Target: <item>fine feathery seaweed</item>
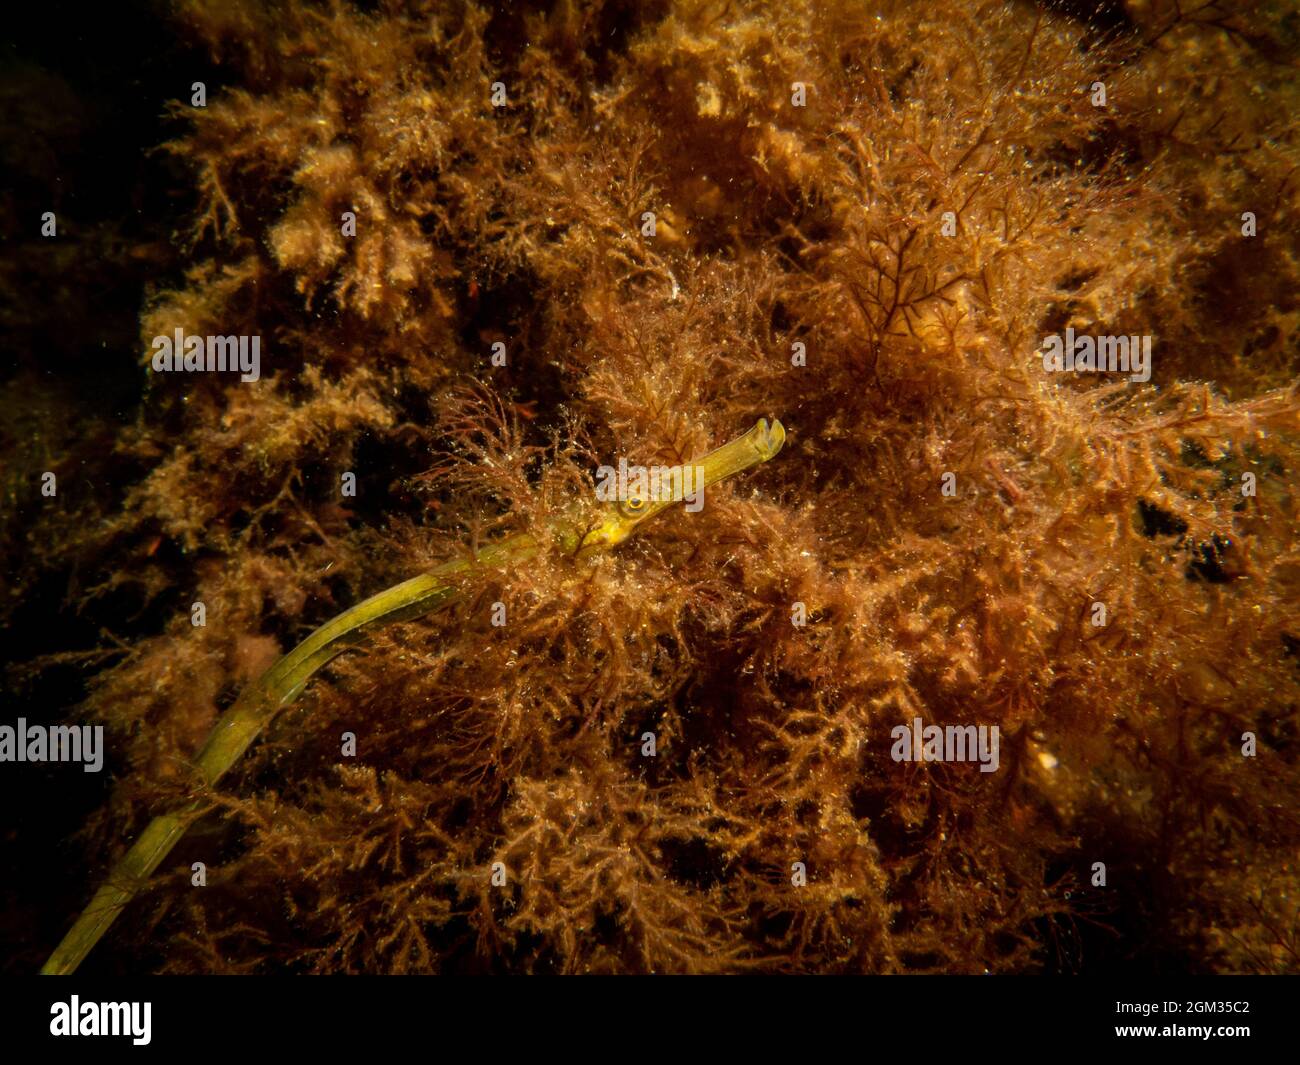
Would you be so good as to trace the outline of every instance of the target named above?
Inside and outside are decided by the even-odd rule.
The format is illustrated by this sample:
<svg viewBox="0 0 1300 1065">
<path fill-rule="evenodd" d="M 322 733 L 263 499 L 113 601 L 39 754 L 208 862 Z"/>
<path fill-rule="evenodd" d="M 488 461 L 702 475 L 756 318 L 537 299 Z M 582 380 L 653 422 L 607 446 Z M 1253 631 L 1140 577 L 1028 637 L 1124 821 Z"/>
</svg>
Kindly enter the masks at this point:
<svg viewBox="0 0 1300 1065">
<path fill-rule="evenodd" d="M 7 693 L 29 718 L 103 725 L 109 771 L 42 808 L 58 831 L 15 836 L 43 871 L 14 884 L 15 969 L 34 971 L 108 869 L 107 904 L 51 967 L 68 969 L 132 892 L 136 897 L 84 966 L 110 972 L 1098 972 L 1130 965 L 1255 974 L 1300 971 L 1300 492 L 1300 108 L 1296 104 L 1300 25 L 1292 3 L 1164 0 L 1088 5 L 1042 0 L 598 0 L 483 4 L 461 0 L 177 0 L 165 27 L 186 48 L 151 107 L 168 110 L 140 170 L 166 188 L 128 223 L 156 226 L 149 241 L 73 224 L 86 199 L 60 206 L 60 237 L 36 241 L 28 211 L 0 212 L 16 255 L 7 317 L 18 364 L 0 399 L 3 463 Z M 590 492 L 597 461 L 683 465 L 768 410 L 789 429 L 788 456 L 719 487 L 700 513 L 666 510 L 619 553 L 583 562 L 548 536 Z M 332 658 L 330 619 L 412 574 L 446 608 L 369 630 L 362 653 Z M 55 89 L 23 96 L 23 115 L 49 100 L 48 146 L 15 140 L 28 187 L 61 188 L 78 117 Z M 258 376 L 155 368 L 156 341 L 260 336 Z M 124 336 L 101 344 L 81 304 L 130 269 L 142 278 Z M 927 729 L 991 739 L 981 765 L 925 754 Z M 97 341 L 59 347 L 34 317 L 42 301 Z M 127 382 L 112 416 L 65 380 Z M 532 545 L 527 564 L 492 564 L 494 544 Z M 243 718 L 268 668 L 279 695 Z M 248 724 L 228 749 L 216 738 L 230 719 Z"/>
</svg>

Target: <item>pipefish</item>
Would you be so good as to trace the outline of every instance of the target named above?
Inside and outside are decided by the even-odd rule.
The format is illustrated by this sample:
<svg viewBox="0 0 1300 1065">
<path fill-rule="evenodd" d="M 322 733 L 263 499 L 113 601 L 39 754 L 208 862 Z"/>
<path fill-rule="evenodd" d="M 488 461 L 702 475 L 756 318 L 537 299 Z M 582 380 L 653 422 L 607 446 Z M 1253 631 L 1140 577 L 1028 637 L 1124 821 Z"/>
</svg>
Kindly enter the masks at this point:
<svg viewBox="0 0 1300 1065">
<path fill-rule="evenodd" d="M 213 787 L 250 746 L 279 711 L 294 702 L 317 671 L 378 627 L 432 613 L 462 598 L 475 574 L 496 566 L 527 561 L 549 546 L 565 556 L 582 560 L 615 547 L 634 534 L 644 522 L 678 501 L 660 497 L 638 496 L 604 504 L 584 517 L 580 509 L 556 518 L 537 533 L 521 533 L 480 550 L 474 558 L 449 562 L 391 587 L 359 603 L 320 626 L 245 689 L 219 719 L 195 757 L 198 787 Z M 179 809 L 156 816 L 122 858 L 41 969 L 43 975 L 67 975 L 75 970 L 202 812 L 206 804 L 198 798 Z M 785 431 L 779 420 L 760 419 L 748 432 L 689 464 L 703 469 L 696 484 L 707 488 L 774 457 L 784 444 Z"/>
</svg>

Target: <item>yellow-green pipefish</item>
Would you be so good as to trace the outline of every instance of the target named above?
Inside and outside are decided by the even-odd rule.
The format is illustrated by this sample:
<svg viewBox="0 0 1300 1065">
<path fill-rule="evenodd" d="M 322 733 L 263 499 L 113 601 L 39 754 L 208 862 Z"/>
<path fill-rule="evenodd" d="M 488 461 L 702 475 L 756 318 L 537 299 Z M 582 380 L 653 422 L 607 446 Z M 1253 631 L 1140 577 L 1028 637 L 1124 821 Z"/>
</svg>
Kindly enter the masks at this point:
<svg viewBox="0 0 1300 1065">
<path fill-rule="evenodd" d="M 465 594 L 466 579 L 491 567 L 525 561 L 547 546 L 578 560 L 619 545 L 646 520 L 674 503 L 671 499 L 640 497 L 621 500 L 559 518 L 542 531 L 517 535 L 479 551 L 474 559 L 450 562 L 380 592 L 326 622 L 276 662 L 258 680 L 246 688 L 218 721 L 195 758 L 199 787 L 214 786 L 248 748 L 276 714 L 297 698 L 313 675 L 336 656 L 377 627 L 427 614 L 451 603 Z M 169 853 L 207 804 L 197 799 L 182 807 L 154 818 L 116 866 L 42 968 L 42 974 L 71 974 Z M 760 419 L 750 431 L 689 464 L 701 468 L 703 489 L 772 458 L 781 448 L 786 435 L 780 421 Z"/>
</svg>

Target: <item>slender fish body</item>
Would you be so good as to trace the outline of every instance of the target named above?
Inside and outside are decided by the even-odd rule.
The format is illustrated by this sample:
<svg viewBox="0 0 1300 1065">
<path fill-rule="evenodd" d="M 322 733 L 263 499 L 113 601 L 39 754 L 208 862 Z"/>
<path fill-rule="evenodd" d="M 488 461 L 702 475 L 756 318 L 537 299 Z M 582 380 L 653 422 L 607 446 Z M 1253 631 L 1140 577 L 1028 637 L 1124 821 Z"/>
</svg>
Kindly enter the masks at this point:
<svg viewBox="0 0 1300 1065">
<path fill-rule="evenodd" d="M 497 566 L 528 561 L 548 545 L 578 559 L 613 548 L 633 534 L 642 522 L 669 506 L 672 501 L 634 498 L 605 505 L 587 522 L 559 519 L 542 535 L 520 534 L 483 549 L 475 558 L 450 562 L 377 593 L 326 622 L 273 664 L 259 679 L 247 687 L 217 722 L 195 758 L 201 787 L 213 787 L 244 753 L 275 715 L 299 696 L 313 675 L 331 660 L 381 626 L 435 612 L 460 599 L 477 575 Z M 72 973 L 207 806 L 198 799 L 178 809 L 155 817 L 119 862 L 41 969 L 43 975 L 64 975 Z M 785 431 L 778 420 L 760 419 L 749 432 L 697 460 L 705 488 L 773 457 L 784 443 Z"/>
</svg>

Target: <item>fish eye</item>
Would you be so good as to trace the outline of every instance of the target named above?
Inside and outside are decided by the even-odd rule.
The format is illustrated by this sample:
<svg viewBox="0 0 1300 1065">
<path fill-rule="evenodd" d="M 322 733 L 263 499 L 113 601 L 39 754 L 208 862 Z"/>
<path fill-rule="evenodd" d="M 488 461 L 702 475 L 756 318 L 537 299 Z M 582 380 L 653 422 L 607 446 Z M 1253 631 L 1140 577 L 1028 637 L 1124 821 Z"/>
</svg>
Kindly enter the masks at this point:
<svg viewBox="0 0 1300 1065">
<path fill-rule="evenodd" d="M 625 516 L 634 516 L 642 512 L 646 508 L 647 502 L 645 498 L 638 496 L 634 496 L 625 500 L 620 503 L 620 509 Z"/>
</svg>

